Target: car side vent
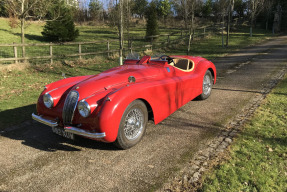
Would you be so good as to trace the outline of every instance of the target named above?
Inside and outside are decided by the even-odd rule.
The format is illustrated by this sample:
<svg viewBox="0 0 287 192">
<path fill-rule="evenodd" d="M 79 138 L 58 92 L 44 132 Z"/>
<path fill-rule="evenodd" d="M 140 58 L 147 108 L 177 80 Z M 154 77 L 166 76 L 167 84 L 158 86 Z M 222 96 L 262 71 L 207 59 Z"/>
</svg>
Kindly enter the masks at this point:
<svg viewBox="0 0 287 192">
<path fill-rule="evenodd" d="M 65 125 L 73 123 L 72 122 L 74 114 L 77 104 L 79 97 L 79 93 L 76 91 L 71 91 L 68 95 L 65 101 L 62 114 L 63 122 Z"/>
</svg>

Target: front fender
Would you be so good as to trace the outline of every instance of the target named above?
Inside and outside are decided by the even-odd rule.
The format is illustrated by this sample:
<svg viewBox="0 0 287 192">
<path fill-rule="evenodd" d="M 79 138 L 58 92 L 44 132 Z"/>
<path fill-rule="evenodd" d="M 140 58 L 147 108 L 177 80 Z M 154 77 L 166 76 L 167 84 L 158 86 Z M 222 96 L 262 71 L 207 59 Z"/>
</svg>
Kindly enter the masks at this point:
<svg viewBox="0 0 287 192">
<path fill-rule="evenodd" d="M 105 98 L 105 100 L 99 113 L 98 114 L 98 122 L 101 132 L 105 132 L 106 134 L 105 140 L 108 142 L 113 142 L 116 140 L 120 123 L 123 114 L 128 105 L 132 102 L 137 99 L 144 99 L 139 97 L 140 94 L 138 92 L 134 93 L 135 89 L 131 86 L 126 86 L 114 92 L 109 93 Z"/>
<path fill-rule="evenodd" d="M 154 123 L 157 124 L 179 108 L 175 98 L 176 82 L 174 79 L 166 79 L 163 80 L 144 82 L 128 84 L 128 85 L 108 94 L 105 98 L 105 100 L 99 113 L 98 114 L 98 122 L 101 132 L 106 132 L 106 141 L 111 142 L 115 141 L 122 116 L 125 110 L 130 103 L 138 99 L 143 100 L 149 104 L 153 113 L 154 117 Z"/>
</svg>

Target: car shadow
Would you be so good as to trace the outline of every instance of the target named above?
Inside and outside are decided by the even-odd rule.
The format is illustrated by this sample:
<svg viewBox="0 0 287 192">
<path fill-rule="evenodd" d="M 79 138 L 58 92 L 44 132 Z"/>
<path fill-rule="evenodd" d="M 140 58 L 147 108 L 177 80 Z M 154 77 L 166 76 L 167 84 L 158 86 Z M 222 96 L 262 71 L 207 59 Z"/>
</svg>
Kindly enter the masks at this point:
<svg viewBox="0 0 287 192">
<path fill-rule="evenodd" d="M 28 105 L 28 106 L 12 109 L 0 112 L 0 116 L 5 116 L 9 120 L 14 120 L 13 115 L 10 119 L 8 115 L 15 114 L 19 114 L 19 111 L 22 111 L 23 117 L 26 117 L 26 121 L 20 122 L 15 126 L 11 126 L 0 130 L 0 136 L 8 138 L 17 141 L 21 141 L 21 144 L 40 150 L 49 152 L 62 151 L 80 151 L 84 148 L 92 149 L 105 150 L 119 150 L 113 144 L 105 143 L 79 137 L 75 136 L 75 140 L 66 139 L 53 133 L 51 127 L 41 124 L 31 119 L 31 116 L 32 112 L 35 112 L 35 105 Z M 32 120 L 28 120 L 27 122 L 27 118 Z"/>
<path fill-rule="evenodd" d="M 53 133 L 51 128 L 47 126 L 31 120 L 29 124 L 18 128 L 12 131 L 3 131 L 0 136 L 15 140 L 21 141 L 21 144 L 40 150 L 49 152 L 62 151 L 82 151 L 82 148 L 96 149 L 101 150 L 119 150 L 115 146 L 109 143 L 105 143 L 92 140 L 83 138 L 76 135 L 75 140 L 67 139 Z"/>
</svg>

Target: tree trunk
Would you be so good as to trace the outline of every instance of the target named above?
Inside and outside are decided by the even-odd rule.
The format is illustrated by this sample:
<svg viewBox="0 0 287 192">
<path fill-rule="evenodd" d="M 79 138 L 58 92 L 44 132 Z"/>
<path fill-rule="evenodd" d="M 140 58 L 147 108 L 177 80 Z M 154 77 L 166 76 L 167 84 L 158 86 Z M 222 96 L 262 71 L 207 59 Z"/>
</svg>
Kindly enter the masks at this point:
<svg viewBox="0 0 287 192">
<path fill-rule="evenodd" d="M 187 55 L 189 55 L 191 47 L 192 34 L 192 30 L 190 27 L 189 32 L 189 39 L 188 44 Z"/>
<path fill-rule="evenodd" d="M 250 29 L 250 37 L 254 36 L 253 35 L 253 16 L 251 16 L 251 20 Z"/>
<path fill-rule="evenodd" d="M 128 43 L 129 41 L 128 47 L 130 47 L 130 29 L 129 31 L 130 25 L 130 11 L 131 13 L 130 9 L 130 5 L 129 1 L 126 1 L 127 5 L 126 4 L 127 11 L 126 9 L 127 13 L 127 17 L 126 15 L 127 21 L 126 25 L 127 31 L 127 35 Z"/>
<path fill-rule="evenodd" d="M 224 13 L 222 13 L 222 47 L 224 47 Z"/>
<path fill-rule="evenodd" d="M 21 6 L 21 14 L 22 12 L 21 21 L 21 43 L 24 44 L 25 42 L 25 18 L 23 14 L 24 14 L 24 8 L 25 0 L 23 0 Z M 26 53 L 25 55 L 25 46 L 22 46 L 22 57 L 25 57 Z"/>
<path fill-rule="evenodd" d="M 188 15 L 188 9 L 186 0 L 182 0 L 182 5 L 184 9 L 184 17 L 185 29 L 188 29 L 187 23 Z"/>
<path fill-rule="evenodd" d="M 228 47 L 229 41 L 230 26 L 231 18 L 231 0 L 229 2 L 228 14 L 227 27 L 226 43 L 226 47 Z"/>
<path fill-rule="evenodd" d="M 24 44 L 25 42 L 25 20 L 23 17 L 21 20 L 21 43 Z M 22 46 L 22 57 L 25 57 L 25 46 Z"/>
<path fill-rule="evenodd" d="M 120 65 L 123 65 L 123 37 L 124 39 L 123 34 L 123 0 L 119 0 L 119 16 L 120 20 L 119 25 L 119 42 L 120 46 L 119 53 L 119 61 Z"/>
<path fill-rule="evenodd" d="M 192 9 L 191 22 L 192 36 L 192 40 L 194 40 L 195 29 L 194 22 L 194 6 L 192 6 Z"/>
<path fill-rule="evenodd" d="M 251 12 L 250 27 L 250 37 L 254 36 L 253 35 L 253 26 L 254 20 L 255 10 L 255 6 L 254 1 L 250 2 L 252 3 L 251 7 L 252 5 L 251 9 L 252 8 Z"/>
<path fill-rule="evenodd" d="M 191 11 L 192 12 L 191 15 L 191 24 L 189 30 L 189 37 L 188 46 L 187 55 L 189 55 L 191 47 L 191 42 L 194 38 L 194 27 L 195 29 L 194 24 L 194 4 L 192 4 Z"/>
</svg>

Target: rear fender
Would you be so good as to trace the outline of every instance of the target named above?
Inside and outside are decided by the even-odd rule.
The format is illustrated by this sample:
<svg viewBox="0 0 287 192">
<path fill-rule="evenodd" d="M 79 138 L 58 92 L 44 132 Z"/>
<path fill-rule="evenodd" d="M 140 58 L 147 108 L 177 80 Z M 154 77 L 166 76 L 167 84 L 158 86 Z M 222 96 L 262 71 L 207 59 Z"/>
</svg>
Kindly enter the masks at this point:
<svg viewBox="0 0 287 192">
<path fill-rule="evenodd" d="M 210 70 L 214 78 L 214 85 L 216 82 L 216 69 L 213 63 L 207 60 L 201 60 L 203 61 L 199 62 L 195 70 L 195 72 L 201 76 L 202 76 L 201 84 L 203 83 L 203 79 L 204 75 L 207 70 Z"/>
</svg>

